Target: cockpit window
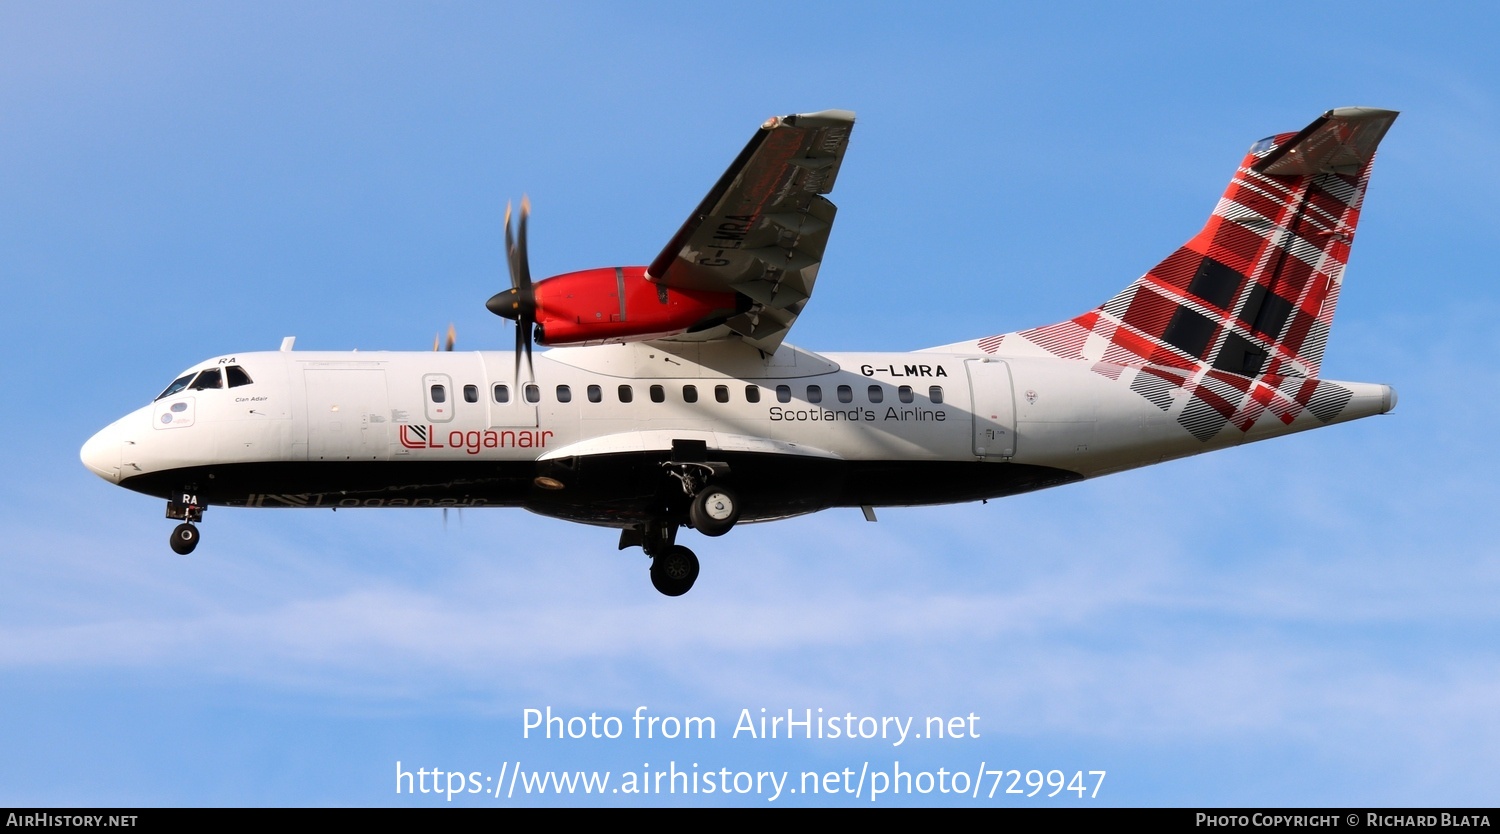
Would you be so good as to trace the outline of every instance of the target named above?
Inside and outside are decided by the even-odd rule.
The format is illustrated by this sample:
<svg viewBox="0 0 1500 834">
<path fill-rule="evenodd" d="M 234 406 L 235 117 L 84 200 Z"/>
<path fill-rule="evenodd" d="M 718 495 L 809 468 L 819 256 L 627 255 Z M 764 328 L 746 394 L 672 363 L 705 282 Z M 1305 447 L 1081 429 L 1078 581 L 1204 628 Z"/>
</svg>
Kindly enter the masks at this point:
<svg viewBox="0 0 1500 834">
<path fill-rule="evenodd" d="M 228 387 L 233 388 L 252 384 L 253 380 L 241 366 L 231 365 L 221 370 L 217 367 L 205 369 L 200 372 L 186 374 L 176 379 L 154 399 L 159 400 L 187 390 L 219 389 L 225 387 L 225 379 L 227 375 Z"/>
<path fill-rule="evenodd" d="M 176 379 L 154 399 L 159 400 L 175 394 L 184 390 L 193 379 L 194 374 L 190 373 Z"/>
<path fill-rule="evenodd" d="M 200 390 L 212 388 L 215 389 L 223 387 L 222 371 L 218 368 L 210 368 L 201 372 L 190 387 L 194 390 Z"/>
<path fill-rule="evenodd" d="M 252 380 L 248 375 L 240 366 L 235 365 L 231 365 L 226 368 L 226 375 L 229 388 L 233 388 L 252 384 Z"/>
</svg>

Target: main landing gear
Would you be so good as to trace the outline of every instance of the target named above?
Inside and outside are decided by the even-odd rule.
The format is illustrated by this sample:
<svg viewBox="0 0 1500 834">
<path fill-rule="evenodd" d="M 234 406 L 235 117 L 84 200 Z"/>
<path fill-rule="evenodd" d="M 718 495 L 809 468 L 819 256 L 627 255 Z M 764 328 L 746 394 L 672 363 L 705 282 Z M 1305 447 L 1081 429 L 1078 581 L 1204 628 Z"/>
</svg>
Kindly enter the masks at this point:
<svg viewBox="0 0 1500 834">
<path fill-rule="evenodd" d="M 674 441 L 672 459 L 661 463 L 667 474 L 678 481 L 683 492 L 680 497 L 664 494 L 659 517 L 645 524 L 622 531 L 619 549 L 639 545 L 652 560 L 650 575 L 653 586 L 666 596 L 681 596 L 691 589 L 701 571 L 698 559 L 690 548 L 676 544 L 676 534 L 684 522 L 706 536 L 717 537 L 728 533 L 740 518 L 741 504 L 737 494 L 722 482 L 730 472 L 726 463 L 707 460 L 706 444 L 702 441 Z M 687 511 L 683 512 L 684 497 Z"/>
<path fill-rule="evenodd" d="M 692 550 L 675 542 L 680 525 L 672 522 L 652 521 L 643 525 L 622 530 L 619 546 L 621 550 L 633 546 L 640 546 L 651 559 L 650 576 L 653 586 L 661 593 L 667 596 L 681 596 L 691 589 L 699 574 L 699 562 Z"/>
<path fill-rule="evenodd" d="M 691 589 L 700 571 L 700 564 L 695 554 L 689 548 L 679 545 L 674 545 L 652 558 L 650 575 L 653 586 L 661 593 L 668 596 L 679 596 Z"/>
<path fill-rule="evenodd" d="M 740 503 L 735 492 L 722 483 L 730 473 L 727 463 L 706 460 L 706 444 L 702 441 L 678 441 L 674 442 L 672 459 L 661 464 L 669 474 L 678 480 L 684 493 L 689 499 L 688 521 L 693 528 L 710 537 L 722 536 L 732 528 L 740 517 Z"/>
<path fill-rule="evenodd" d="M 172 551 L 183 556 L 192 553 L 202 536 L 193 522 L 200 522 L 205 508 L 198 504 L 197 496 L 192 492 L 179 493 L 179 500 L 167 500 L 166 518 L 177 519 L 183 522 L 175 527 L 169 540 Z"/>
<path fill-rule="evenodd" d="M 739 516 L 739 502 L 734 492 L 727 487 L 719 486 L 707 486 L 697 492 L 690 505 L 689 513 L 691 525 L 700 532 L 711 537 L 722 536 L 732 528 Z"/>
</svg>

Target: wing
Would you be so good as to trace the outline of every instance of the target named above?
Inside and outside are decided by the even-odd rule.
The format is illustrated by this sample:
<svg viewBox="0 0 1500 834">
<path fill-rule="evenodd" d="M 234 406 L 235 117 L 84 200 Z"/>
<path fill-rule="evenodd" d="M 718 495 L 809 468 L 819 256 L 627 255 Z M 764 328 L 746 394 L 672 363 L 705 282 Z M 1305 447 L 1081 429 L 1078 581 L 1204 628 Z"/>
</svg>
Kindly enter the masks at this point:
<svg viewBox="0 0 1500 834">
<path fill-rule="evenodd" d="M 697 290 L 734 291 L 744 297 L 746 309 L 713 329 L 684 337 L 693 339 L 738 338 L 766 352 L 774 352 L 810 297 L 837 208 L 823 196 L 832 190 L 855 118 L 851 111 L 829 110 L 820 112 L 771 118 L 765 122 L 647 271 L 649 279 L 669 287 Z"/>
</svg>

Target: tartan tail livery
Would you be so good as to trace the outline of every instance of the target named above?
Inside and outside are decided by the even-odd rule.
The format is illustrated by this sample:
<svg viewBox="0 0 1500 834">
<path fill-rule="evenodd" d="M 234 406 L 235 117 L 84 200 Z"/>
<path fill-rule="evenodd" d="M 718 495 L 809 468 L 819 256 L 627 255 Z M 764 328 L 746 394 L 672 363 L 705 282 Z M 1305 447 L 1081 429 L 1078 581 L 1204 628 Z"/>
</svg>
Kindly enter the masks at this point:
<svg viewBox="0 0 1500 834">
<path fill-rule="evenodd" d="M 965 343 L 988 353 L 1050 356 L 1096 362 L 1095 370 L 1118 379 L 1128 369 L 1137 369 L 1130 387 L 1165 411 L 1172 409 L 1175 388 L 1190 394 L 1177 422 L 1203 442 L 1214 438 L 1228 423 L 1246 433 L 1268 407 L 1287 423 L 1305 408 L 1326 424 L 1340 415 L 1351 396 L 1350 386 L 1317 379 L 1377 146 L 1398 114 L 1391 110 L 1354 107 L 1330 110 L 1299 132 L 1280 134 L 1254 142 L 1202 231 L 1102 306 L 1067 321 Z"/>
</svg>

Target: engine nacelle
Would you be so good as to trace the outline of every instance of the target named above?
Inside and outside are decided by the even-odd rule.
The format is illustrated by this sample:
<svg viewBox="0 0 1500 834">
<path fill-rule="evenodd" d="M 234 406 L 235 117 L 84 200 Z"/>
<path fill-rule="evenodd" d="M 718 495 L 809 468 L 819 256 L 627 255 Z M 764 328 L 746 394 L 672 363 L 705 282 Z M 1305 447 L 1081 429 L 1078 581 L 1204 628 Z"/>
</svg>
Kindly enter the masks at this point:
<svg viewBox="0 0 1500 834">
<path fill-rule="evenodd" d="M 738 293 L 687 290 L 667 287 L 647 280 L 645 266 L 591 269 L 557 275 L 532 284 L 536 309 L 537 343 L 548 346 L 574 346 L 639 341 L 661 338 L 711 326 L 739 312 L 740 297 Z"/>
</svg>

